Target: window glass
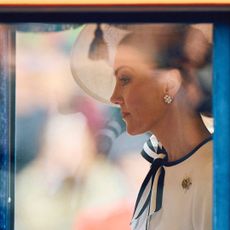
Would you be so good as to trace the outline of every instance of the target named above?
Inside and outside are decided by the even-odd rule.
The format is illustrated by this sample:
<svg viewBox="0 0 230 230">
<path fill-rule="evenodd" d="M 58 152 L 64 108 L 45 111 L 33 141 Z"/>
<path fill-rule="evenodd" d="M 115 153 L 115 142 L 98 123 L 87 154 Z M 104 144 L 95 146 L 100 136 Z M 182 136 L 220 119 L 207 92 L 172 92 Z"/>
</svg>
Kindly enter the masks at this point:
<svg viewBox="0 0 230 230">
<path fill-rule="evenodd" d="M 131 125 L 127 128 L 126 111 L 122 114 L 117 106 L 111 106 L 110 97 L 112 102 L 120 106 L 122 102 L 113 93 L 117 77 L 129 77 L 130 69 L 125 69 L 114 77 L 115 57 L 118 51 L 117 45 L 123 40 L 124 44 L 134 41 L 123 39 L 138 24 L 128 25 L 88 24 L 67 26 L 63 25 L 41 24 L 25 24 L 20 24 L 20 29 L 16 34 L 16 171 L 15 194 L 15 230 L 53 230 L 130 229 L 129 224 L 131 220 L 138 191 L 150 165 L 148 161 L 143 160 L 140 153 L 144 144 L 150 137 L 150 130 L 143 129 L 144 133 L 134 130 Z M 200 40 L 192 34 L 186 38 L 188 45 L 183 47 L 184 63 L 177 63 L 177 60 L 166 59 L 162 56 L 158 56 L 157 50 L 166 51 L 163 42 L 168 42 L 166 37 L 155 46 L 153 57 L 160 59 L 153 66 L 156 75 L 172 70 L 175 64 L 181 74 L 185 71 L 182 67 L 190 68 L 190 74 L 196 78 L 186 79 L 187 89 L 192 107 L 203 112 L 202 116 L 208 129 L 213 133 L 213 120 L 210 113 L 212 81 L 211 70 L 211 60 L 206 60 L 208 45 L 212 45 L 212 24 L 197 24 L 192 27 L 199 32 L 197 36 L 203 36 Z M 121 87 L 125 88 L 131 79 L 122 79 Z M 144 24 L 143 28 L 149 35 L 151 24 Z M 198 75 L 193 74 L 194 69 L 192 63 L 200 70 Z M 178 52 L 182 50 L 178 42 L 175 50 L 170 52 Z M 112 76 L 110 80 L 102 78 L 108 74 Z M 199 88 L 191 88 L 194 80 Z M 139 65 L 134 58 L 131 64 L 135 66 Z M 100 29 L 102 37 L 94 35 Z M 143 40 L 139 40 L 138 46 L 142 47 Z M 88 29 L 89 36 L 83 36 Z M 198 43 L 205 39 L 205 45 Z M 175 38 L 169 37 L 176 45 Z M 174 23 L 167 28 L 173 28 Z M 84 47 L 85 43 L 89 50 Z"/>
</svg>

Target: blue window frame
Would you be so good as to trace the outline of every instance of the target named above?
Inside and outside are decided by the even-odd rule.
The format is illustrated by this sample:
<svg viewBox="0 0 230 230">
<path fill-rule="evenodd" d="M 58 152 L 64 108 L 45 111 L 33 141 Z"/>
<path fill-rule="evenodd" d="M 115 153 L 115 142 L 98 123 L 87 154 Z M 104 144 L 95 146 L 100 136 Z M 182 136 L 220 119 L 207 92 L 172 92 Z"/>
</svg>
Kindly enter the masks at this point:
<svg viewBox="0 0 230 230">
<path fill-rule="evenodd" d="M 13 217 L 14 209 L 13 203 L 14 203 L 14 163 L 14 125 L 15 95 L 14 97 L 15 89 L 14 81 L 15 77 L 15 70 L 14 66 L 10 66 L 9 63 L 15 63 L 14 59 L 15 55 L 15 31 L 10 27 L 5 25 L 1 25 L 0 28 L 0 70 L 0 185 L 0 229 L 10 229 Z"/>
<path fill-rule="evenodd" d="M 214 180 L 213 223 L 213 230 L 219 230 L 230 229 L 230 161 L 230 105 L 229 101 L 230 93 L 230 24 L 229 20 L 230 12 L 230 8 L 226 7 L 168 7 L 129 7 L 125 8 L 115 7 L 96 7 L 60 8 L 56 7 L 44 12 L 44 7 L 32 8 L 1 8 L 0 21 L 4 23 L 27 22 L 40 22 L 41 20 L 45 22 L 70 22 L 79 23 L 104 21 L 109 22 L 196 22 L 205 22 L 214 23 L 214 43 L 213 76 L 214 80 L 213 89 L 213 109 L 215 121 L 214 126 L 215 131 L 214 138 Z M 15 77 L 14 70 L 14 66 L 9 67 L 9 59 L 13 59 L 15 50 L 14 40 L 15 36 L 13 24 L 5 24 L 6 26 L 0 30 L 0 134 L 0 229 L 5 230 L 13 230 L 14 228 L 14 163 L 14 112 L 15 92 L 14 82 Z"/>
<path fill-rule="evenodd" d="M 230 229 L 230 221 L 229 217 L 230 213 L 230 185 L 229 181 L 230 175 L 230 157 L 229 152 L 230 148 L 230 127 L 229 123 L 230 121 L 229 117 L 230 113 L 230 104 L 227 98 L 229 97 L 230 73 L 230 65 L 228 64 L 230 61 L 230 24 L 226 23 L 215 23 L 214 40 L 214 92 L 213 96 L 214 114 L 215 119 L 214 150 L 214 210 L 213 217 L 214 229 Z"/>
</svg>

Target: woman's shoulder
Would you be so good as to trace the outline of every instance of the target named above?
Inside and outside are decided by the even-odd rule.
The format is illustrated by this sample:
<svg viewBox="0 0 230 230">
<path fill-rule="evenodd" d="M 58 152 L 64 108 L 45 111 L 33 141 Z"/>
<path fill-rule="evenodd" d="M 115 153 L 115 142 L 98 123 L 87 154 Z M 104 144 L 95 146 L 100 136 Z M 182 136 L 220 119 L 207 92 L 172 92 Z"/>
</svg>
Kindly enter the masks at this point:
<svg viewBox="0 0 230 230">
<path fill-rule="evenodd" d="M 197 183 L 196 183 L 200 191 L 204 189 L 206 192 L 209 187 L 210 190 L 212 186 L 213 176 L 213 141 L 209 141 L 202 147 L 198 153 L 197 152 L 196 158 L 194 163 L 195 163 L 194 167 L 195 167 L 194 173 L 195 175 L 194 176 Z"/>
<path fill-rule="evenodd" d="M 200 147 L 194 155 L 194 160 L 196 164 L 200 165 L 202 172 L 204 172 L 211 169 L 209 168 L 212 168 L 213 160 L 213 140 L 210 140 Z"/>
</svg>

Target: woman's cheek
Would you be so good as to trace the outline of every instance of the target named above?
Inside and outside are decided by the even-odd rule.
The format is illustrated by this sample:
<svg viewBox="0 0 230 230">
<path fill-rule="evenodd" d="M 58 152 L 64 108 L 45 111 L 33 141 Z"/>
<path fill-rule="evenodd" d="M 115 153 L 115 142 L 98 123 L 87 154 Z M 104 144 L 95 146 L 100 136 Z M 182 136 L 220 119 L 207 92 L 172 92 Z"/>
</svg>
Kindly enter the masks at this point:
<svg viewBox="0 0 230 230">
<path fill-rule="evenodd" d="M 136 109 L 137 111 L 140 106 L 140 104 L 139 104 L 141 100 L 140 99 L 140 98 L 137 93 L 138 92 L 133 92 L 131 96 L 130 94 L 127 98 L 127 106 L 130 107 L 128 108 L 133 110 L 135 111 Z"/>
</svg>

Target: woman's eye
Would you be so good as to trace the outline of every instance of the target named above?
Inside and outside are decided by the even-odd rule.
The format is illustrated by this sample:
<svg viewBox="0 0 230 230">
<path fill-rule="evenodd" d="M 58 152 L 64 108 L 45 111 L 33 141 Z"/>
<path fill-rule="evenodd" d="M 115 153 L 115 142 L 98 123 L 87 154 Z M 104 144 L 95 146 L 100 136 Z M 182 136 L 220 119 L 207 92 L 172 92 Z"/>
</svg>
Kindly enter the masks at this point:
<svg viewBox="0 0 230 230">
<path fill-rule="evenodd" d="M 129 83 L 130 79 L 129 77 L 124 76 L 120 78 L 120 81 L 123 86 Z"/>
</svg>

